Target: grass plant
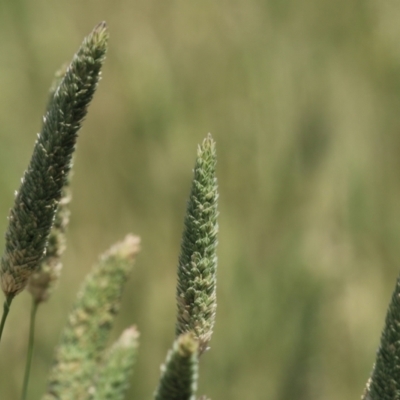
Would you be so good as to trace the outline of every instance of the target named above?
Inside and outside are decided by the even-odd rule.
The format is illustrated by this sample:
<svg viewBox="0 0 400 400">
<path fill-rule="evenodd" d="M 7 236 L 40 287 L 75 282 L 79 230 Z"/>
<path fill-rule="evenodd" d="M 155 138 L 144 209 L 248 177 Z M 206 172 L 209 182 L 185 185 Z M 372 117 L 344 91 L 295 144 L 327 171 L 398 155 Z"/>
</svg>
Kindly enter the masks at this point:
<svg viewBox="0 0 400 400">
<path fill-rule="evenodd" d="M 26 288 L 32 296 L 26 363 L 20 400 L 29 399 L 29 378 L 34 355 L 35 321 L 39 306 L 49 298 L 60 276 L 62 266 L 61 258 L 66 246 L 65 234 L 69 219 L 69 176 L 72 166 L 72 157 L 80 128 L 98 84 L 107 49 L 108 35 L 106 24 L 102 21 L 85 39 L 68 67 L 57 74 L 51 89 L 41 132 L 38 136 L 29 165 L 22 179 L 11 210 L 0 269 L 0 282 L 5 297 L 0 327 L 1 339 L 13 299 Z M 43 400 L 122 400 L 126 397 L 139 346 L 139 332 L 135 326 L 127 327 L 112 345 L 108 345 L 115 318 L 120 308 L 123 291 L 140 248 L 140 238 L 129 233 L 125 238 L 106 251 L 83 282 L 57 347 Z M 161 375 L 154 396 L 155 400 L 196 400 L 198 384 L 199 359 L 209 347 L 215 321 L 216 309 L 218 209 L 218 193 L 216 175 L 216 145 L 210 133 L 198 147 L 193 176 L 185 217 L 177 270 L 177 286 L 176 290 L 177 312 L 174 341 L 161 368 Z M 400 277 L 392 295 L 374 366 L 363 395 L 363 400 L 400 400 Z M 198 400 L 207 400 L 204 395 Z"/>
<path fill-rule="evenodd" d="M 22 389 L 21 400 L 29 399 L 29 382 L 35 338 L 35 321 L 39 305 L 48 300 L 59 278 L 62 266 L 61 257 L 66 247 L 65 234 L 69 219 L 69 175 L 72 165 L 72 156 L 79 130 L 97 86 L 107 47 L 108 35 L 104 21 L 87 36 L 67 69 L 58 74 L 50 90 L 50 96 L 41 132 L 35 145 L 31 161 L 25 173 L 10 214 L 4 254 L 1 260 L 0 279 L 5 298 L 3 315 L 0 327 L 0 338 L 14 297 L 27 288 L 32 298 L 27 357 Z M 132 269 L 140 244 L 140 238 L 129 233 L 125 239 L 112 246 L 99 260 L 83 283 L 60 339 L 49 375 L 47 388 L 42 400 L 107 400 L 124 400 L 137 354 L 139 334 L 135 326 L 128 327 L 111 347 L 107 345 L 115 317 L 119 310 L 124 286 Z M 216 157 L 215 143 L 209 134 L 198 149 L 193 180 L 186 213 L 178 269 L 176 338 L 163 366 L 159 385 L 154 395 L 156 400 L 195 400 L 197 386 L 199 357 L 207 349 L 212 333 L 216 312 L 217 222 L 217 184 L 215 175 Z"/>
</svg>

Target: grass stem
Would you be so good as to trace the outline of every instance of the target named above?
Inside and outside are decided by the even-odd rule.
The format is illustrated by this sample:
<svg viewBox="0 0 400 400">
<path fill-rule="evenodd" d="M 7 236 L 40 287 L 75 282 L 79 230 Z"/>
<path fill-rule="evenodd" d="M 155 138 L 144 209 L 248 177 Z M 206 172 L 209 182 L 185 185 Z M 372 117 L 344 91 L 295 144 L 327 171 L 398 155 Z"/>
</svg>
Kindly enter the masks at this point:
<svg viewBox="0 0 400 400">
<path fill-rule="evenodd" d="M 0 341 L 2 336 L 2 335 L 7 317 L 10 309 L 11 303 L 14 297 L 13 295 L 8 295 L 5 300 L 4 302 L 3 309 L 3 313 L 0 324 Z"/>
<path fill-rule="evenodd" d="M 28 351 L 26 361 L 22 393 L 21 400 L 26 400 L 27 393 L 28 389 L 31 365 L 32 361 L 34 345 L 35 322 L 36 318 L 36 313 L 38 308 L 39 302 L 32 300 L 32 305 L 30 319 L 29 337 L 28 342 Z"/>
</svg>

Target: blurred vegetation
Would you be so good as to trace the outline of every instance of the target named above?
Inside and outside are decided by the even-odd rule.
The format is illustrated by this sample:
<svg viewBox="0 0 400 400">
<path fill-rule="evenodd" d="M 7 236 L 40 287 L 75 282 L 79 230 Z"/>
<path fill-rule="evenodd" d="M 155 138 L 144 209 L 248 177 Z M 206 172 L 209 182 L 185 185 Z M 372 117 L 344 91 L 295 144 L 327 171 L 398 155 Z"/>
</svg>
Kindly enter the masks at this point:
<svg viewBox="0 0 400 400">
<path fill-rule="evenodd" d="M 141 346 L 130 393 L 133 398 L 149 397 L 157 385 L 160 366 L 174 336 L 176 268 L 186 202 L 197 143 L 210 131 L 217 143 L 220 196 L 220 220 L 217 324 L 210 351 L 202 360 L 199 393 L 206 393 L 213 399 L 313 399 L 340 400 L 359 398 L 371 370 L 386 310 L 400 265 L 400 5 L 399 1 L 307 0 L 301 3 L 292 0 L 200 1 L 121 0 L 50 2 L 43 0 L 0 0 L 0 217 L 0 235 L 4 236 L 6 217 L 39 130 L 53 73 L 70 58 L 83 38 L 97 22 L 107 19 L 111 38 L 102 81 L 79 140 L 72 184 L 72 213 L 62 277 L 58 290 L 38 315 L 37 343 L 31 382 L 31 399 L 38 399 L 44 391 L 53 351 L 80 283 L 99 254 L 130 231 L 142 236 L 142 251 L 124 297 L 124 302 L 114 339 L 125 325 L 136 322 L 141 333 Z M 21 387 L 28 329 L 30 297 L 26 293 L 15 299 L 0 349 L 0 386 L 5 400 L 18 399 Z"/>
</svg>

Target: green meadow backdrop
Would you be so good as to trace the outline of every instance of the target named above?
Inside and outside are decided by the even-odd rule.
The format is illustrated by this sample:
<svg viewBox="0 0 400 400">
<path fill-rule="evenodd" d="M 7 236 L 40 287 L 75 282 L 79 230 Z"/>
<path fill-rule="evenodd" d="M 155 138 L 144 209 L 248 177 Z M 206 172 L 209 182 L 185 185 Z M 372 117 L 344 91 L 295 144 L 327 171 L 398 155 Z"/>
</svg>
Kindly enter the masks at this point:
<svg viewBox="0 0 400 400">
<path fill-rule="evenodd" d="M 100 253 L 132 231 L 142 237 L 142 250 L 126 290 L 114 337 L 126 326 L 136 323 L 141 333 L 141 345 L 129 399 L 150 398 L 159 378 L 159 368 L 174 337 L 175 307 L 175 277 L 183 219 L 197 146 L 210 131 L 217 142 L 220 220 L 217 323 L 210 351 L 201 360 L 199 394 L 205 393 L 213 399 L 248 400 L 343 400 L 359 398 L 372 366 L 389 300 L 400 268 L 400 5 L 396 0 L 303 0 L 189 1 L 177 0 L 0 0 L 0 238 L 4 237 L 8 211 L 32 151 L 55 70 L 70 59 L 84 37 L 100 20 L 107 20 L 111 37 L 103 78 L 79 138 L 74 167 L 72 213 L 62 277 L 57 291 L 39 311 L 30 400 L 41 399 L 54 349 L 80 283 Z M 0 399 L 18 400 L 22 383 L 31 298 L 25 293 L 15 298 L 0 348 Z"/>
</svg>

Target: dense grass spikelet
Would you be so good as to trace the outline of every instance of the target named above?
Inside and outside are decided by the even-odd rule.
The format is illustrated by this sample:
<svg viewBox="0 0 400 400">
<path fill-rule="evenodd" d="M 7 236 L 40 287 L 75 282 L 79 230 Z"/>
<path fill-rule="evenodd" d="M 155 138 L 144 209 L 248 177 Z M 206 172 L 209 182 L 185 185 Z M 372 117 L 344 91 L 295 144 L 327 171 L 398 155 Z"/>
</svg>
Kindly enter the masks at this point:
<svg viewBox="0 0 400 400">
<path fill-rule="evenodd" d="M 56 351 L 55 361 L 49 377 L 48 389 L 44 400 L 67 399 L 89 399 L 91 394 L 95 394 L 95 377 L 98 372 L 113 323 L 120 306 L 123 287 L 133 266 L 134 259 L 139 250 L 139 238 L 129 234 L 122 242 L 118 243 L 102 256 L 99 262 L 86 278 L 80 291 L 72 311 L 69 316 L 67 324 L 63 331 L 59 346 Z"/>
<path fill-rule="evenodd" d="M 169 352 L 165 363 L 161 368 L 161 376 L 159 385 L 155 393 L 155 400 L 194 400 L 197 388 L 199 352 L 198 347 L 198 342 L 191 333 L 186 333 L 179 336 L 175 341 L 172 348 Z"/>
<path fill-rule="evenodd" d="M 1 268 L 0 272 L 2 289 L 8 299 L 13 297 L 25 288 L 29 278 L 38 266 L 44 254 L 47 242 L 63 187 L 67 178 L 71 165 L 71 159 L 75 146 L 77 135 L 87 111 L 88 106 L 93 96 L 100 78 L 100 71 L 105 58 L 108 36 L 105 23 L 100 23 L 85 39 L 74 57 L 58 87 L 48 105 L 41 132 L 38 136 L 30 163 L 25 173 L 19 190 L 16 195 L 14 205 L 10 212 L 8 229 L 6 235 L 5 251 L 1 260 Z"/>
<path fill-rule="evenodd" d="M 387 313 L 384 328 L 381 337 L 380 346 L 377 353 L 376 360 L 370 379 L 369 379 L 363 396 L 363 400 L 387 400 L 400 399 L 400 377 L 399 373 L 400 361 L 400 276 L 397 281 Z"/>
<path fill-rule="evenodd" d="M 216 252 L 218 227 L 217 220 L 218 213 L 217 208 L 218 193 L 215 173 L 216 163 L 216 154 L 215 143 L 209 134 L 198 149 L 194 171 L 194 175 L 186 212 L 178 268 L 177 301 L 177 313 L 176 336 L 186 332 L 192 332 L 199 342 L 199 350 L 200 354 L 206 350 L 212 334 L 215 319 L 216 305 L 216 279 L 217 259 Z"/>
<path fill-rule="evenodd" d="M 137 354 L 139 333 L 133 325 L 124 331 L 108 352 L 105 354 L 103 363 L 97 378 L 96 391 L 95 398 L 103 400 L 124 400 L 127 391 L 129 387 L 129 382 L 133 369 Z"/>
</svg>

